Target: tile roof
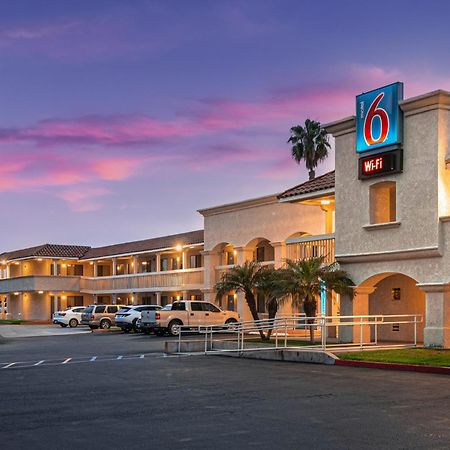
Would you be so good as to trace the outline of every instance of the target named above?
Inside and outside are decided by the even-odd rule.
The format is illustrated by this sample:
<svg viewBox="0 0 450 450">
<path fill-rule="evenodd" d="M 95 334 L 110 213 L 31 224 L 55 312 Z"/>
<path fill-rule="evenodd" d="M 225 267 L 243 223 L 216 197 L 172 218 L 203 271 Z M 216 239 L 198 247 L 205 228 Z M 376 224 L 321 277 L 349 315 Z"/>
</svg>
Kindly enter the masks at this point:
<svg viewBox="0 0 450 450">
<path fill-rule="evenodd" d="M 174 247 L 179 244 L 184 245 L 200 244 L 204 242 L 204 229 L 195 231 L 155 238 L 111 245 L 102 247 L 91 248 L 85 253 L 81 259 L 87 259 L 118 255 L 135 253 Z"/>
<path fill-rule="evenodd" d="M 333 189 L 335 186 L 335 171 L 331 171 L 323 175 L 310 180 L 289 189 L 278 195 L 278 199 L 288 199 L 296 196 L 308 194 L 328 189 Z"/>
<path fill-rule="evenodd" d="M 33 257 L 44 257 L 67 258 L 74 258 L 78 259 L 88 251 L 90 247 L 86 246 L 69 245 L 47 244 L 43 244 L 38 246 L 7 252 L 0 254 L 0 259 L 10 260 Z"/>
</svg>

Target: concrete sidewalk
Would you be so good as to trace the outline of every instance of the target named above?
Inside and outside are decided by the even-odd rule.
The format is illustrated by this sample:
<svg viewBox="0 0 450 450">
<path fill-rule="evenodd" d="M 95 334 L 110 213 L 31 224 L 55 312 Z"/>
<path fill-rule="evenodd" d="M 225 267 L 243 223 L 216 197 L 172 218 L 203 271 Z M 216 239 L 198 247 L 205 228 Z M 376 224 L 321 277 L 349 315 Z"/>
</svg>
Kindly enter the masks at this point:
<svg viewBox="0 0 450 450">
<path fill-rule="evenodd" d="M 62 328 L 56 325 L 0 325 L 0 337 L 7 338 L 41 337 L 42 336 L 64 336 L 78 334 L 91 333 L 90 329 L 86 327 L 68 328 Z"/>
</svg>

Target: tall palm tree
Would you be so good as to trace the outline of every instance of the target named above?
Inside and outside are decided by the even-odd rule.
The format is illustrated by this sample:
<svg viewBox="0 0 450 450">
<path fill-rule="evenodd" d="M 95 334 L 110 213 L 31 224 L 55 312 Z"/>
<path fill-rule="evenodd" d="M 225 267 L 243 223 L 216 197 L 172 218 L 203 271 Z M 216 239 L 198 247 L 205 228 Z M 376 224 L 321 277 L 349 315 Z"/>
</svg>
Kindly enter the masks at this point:
<svg viewBox="0 0 450 450">
<path fill-rule="evenodd" d="M 287 142 L 292 144 L 292 157 L 299 164 L 303 159 L 309 172 L 309 178 L 310 180 L 315 178 L 315 169 L 318 165 L 321 162 L 327 158 L 330 147 L 327 136 L 326 130 L 321 126 L 320 122 L 308 119 L 306 119 L 304 126 L 298 125 L 290 128 L 291 136 Z"/>
<path fill-rule="evenodd" d="M 215 284 L 216 295 L 217 299 L 221 298 L 225 294 L 230 291 L 243 292 L 248 306 L 250 310 L 253 320 L 257 321 L 259 319 L 256 306 L 256 300 L 255 296 L 258 284 L 263 275 L 265 268 L 256 262 L 246 262 L 242 265 L 233 267 L 222 275 L 222 280 Z M 258 330 L 262 339 L 266 339 L 263 330 Z"/>
<path fill-rule="evenodd" d="M 329 294 L 333 291 L 339 294 L 353 296 L 353 288 L 354 284 L 347 272 L 340 269 L 337 263 L 330 264 L 328 265 L 324 264 L 324 257 L 316 257 L 316 258 L 293 260 L 286 260 L 286 266 L 280 280 L 283 292 L 287 295 L 292 295 L 293 303 L 302 306 L 307 318 L 315 317 L 317 306 L 317 299 L 324 288 Z M 314 342 L 314 328 L 310 325 L 310 341 Z M 308 323 L 312 324 L 313 320 L 309 318 Z"/>
</svg>

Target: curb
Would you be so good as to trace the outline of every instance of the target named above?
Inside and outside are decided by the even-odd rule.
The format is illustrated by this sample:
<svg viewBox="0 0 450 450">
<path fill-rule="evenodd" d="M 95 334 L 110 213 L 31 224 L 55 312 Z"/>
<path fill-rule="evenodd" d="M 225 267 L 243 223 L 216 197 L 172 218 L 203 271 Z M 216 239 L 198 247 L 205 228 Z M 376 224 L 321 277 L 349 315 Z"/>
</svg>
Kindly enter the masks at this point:
<svg viewBox="0 0 450 450">
<path fill-rule="evenodd" d="M 360 367 L 367 368 L 387 370 L 411 371 L 415 372 L 430 373 L 450 375 L 450 367 L 429 366 L 425 365 L 402 364 L 400 363 L 387 363 L 379 362 L 359 361 L 347 360 L 335 359 L 335 365 L 342 366 Z"/>
</svg>

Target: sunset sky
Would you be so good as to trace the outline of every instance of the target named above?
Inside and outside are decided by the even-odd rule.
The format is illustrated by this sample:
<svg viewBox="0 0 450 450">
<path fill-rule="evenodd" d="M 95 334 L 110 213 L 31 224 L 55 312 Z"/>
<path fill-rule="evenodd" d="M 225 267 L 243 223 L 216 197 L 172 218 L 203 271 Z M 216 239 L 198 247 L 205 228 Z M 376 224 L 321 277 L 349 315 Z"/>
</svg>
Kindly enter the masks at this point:
<svg viewBox="0 0 450 450">
<path fill-rule="evenodd" d="M 307 179 L 306 169 L 292 161 L 288 144 L 289 128 L 309 117 L 325 123 L 354 114 L 355 94 L 396 81 L 404 81 L 406 98 L 435 89 L 450 89 L 450 1 L 330 1 L 272 0 L 237 1 L 169 0 L 151 1 L 77 0 L 5 0 L 0 3 L 0 195 L 2 218 L 1 251 L 49 242 L 98 245 L 139 239 L 202 228 L 202 219 L 196 209 L 282 191 Z M 334 168 L 334 154 L 316 172 L 320 174 Z"/>
</svg>

